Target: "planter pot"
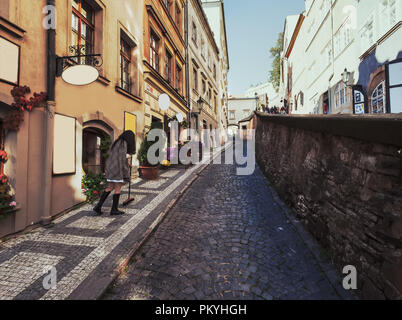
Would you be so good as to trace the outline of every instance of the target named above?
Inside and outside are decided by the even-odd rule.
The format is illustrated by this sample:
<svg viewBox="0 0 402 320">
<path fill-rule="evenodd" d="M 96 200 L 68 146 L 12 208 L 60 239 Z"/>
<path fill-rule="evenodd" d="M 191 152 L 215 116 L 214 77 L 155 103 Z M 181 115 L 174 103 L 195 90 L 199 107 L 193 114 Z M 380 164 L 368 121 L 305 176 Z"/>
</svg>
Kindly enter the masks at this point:
<svg viewBox="0 0 402 320">
<path fill-rule="evenodd" d="M 148 180 L 156 180 L 158 177 L 159 170 L 158 167 L 149 167 L 141 166 L 139 167 L 140 177 L 145 179 Z"/>
</svg>

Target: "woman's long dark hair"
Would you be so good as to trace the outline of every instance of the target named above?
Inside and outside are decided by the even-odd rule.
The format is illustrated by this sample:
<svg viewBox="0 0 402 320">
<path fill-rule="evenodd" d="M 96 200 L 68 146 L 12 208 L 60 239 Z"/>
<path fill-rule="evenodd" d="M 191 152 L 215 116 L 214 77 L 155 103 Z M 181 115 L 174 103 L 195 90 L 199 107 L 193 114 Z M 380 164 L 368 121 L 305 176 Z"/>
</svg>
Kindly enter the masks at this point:
<svg viewBox="0 0 402 320">
<path fill-rule="evenodd" d="M 113 149 L 117 142 L 122 140 L 126 141 L 127 145 L 127 153 L 129 154 L 133 154 L 136 152 L 135 141 L 135 134 L 130 130 L 128 131 L 126 131 L 121 134 L 117 140 L 113 143 L 112 147 Z"/>
</svg>

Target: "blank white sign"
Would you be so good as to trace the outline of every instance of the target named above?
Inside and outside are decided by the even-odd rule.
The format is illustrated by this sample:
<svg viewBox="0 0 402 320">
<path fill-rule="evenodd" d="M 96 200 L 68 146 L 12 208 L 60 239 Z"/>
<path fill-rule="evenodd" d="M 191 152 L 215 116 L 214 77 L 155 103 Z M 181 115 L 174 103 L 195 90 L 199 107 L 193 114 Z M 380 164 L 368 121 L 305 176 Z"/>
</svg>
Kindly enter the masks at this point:
<svg viewBox="0 0 402 320">
<path fill-rule="evenodd" d="M 54 121 L 54 138 L 53 161 L 53 173 L 57 175 L 58 174 L 71 174 L 75 173 L 76 169 L 76 158 L 75 160 L 76 152 L 76 145 L 75 141 L 76 137 L 76 120 L 77 119 L 57 114 L 56 113 Z"/>
<path fill-rule="evenodd" d="M 13 43 L 5 39 L 0 37 L 0 79 L 5 80 L 12 83 L 18 84 L 19 59 L 19 47 Z"/>
</svg>

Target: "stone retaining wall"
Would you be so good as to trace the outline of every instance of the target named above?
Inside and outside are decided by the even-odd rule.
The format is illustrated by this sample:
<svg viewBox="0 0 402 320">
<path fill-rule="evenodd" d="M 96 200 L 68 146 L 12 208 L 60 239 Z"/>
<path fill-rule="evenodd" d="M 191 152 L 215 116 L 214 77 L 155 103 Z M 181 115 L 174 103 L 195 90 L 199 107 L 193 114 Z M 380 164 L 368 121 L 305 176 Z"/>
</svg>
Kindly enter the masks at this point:
<svg viewBox="0 0 402 320">
<path fill-rule="evenodd" d="M 255 120 L 257 124 L 256 139 L 256 157 L 261 168 L 281 197 L 294 211 L 297 216 L 314 236 L 326 249 L 341 272 L 345 265 L 355 265 L 358 271 L 358 294 L 364 299 L 402 299 L 402 115 L 365 116 L 277 116 L 256 113 Z"/>
</svg>

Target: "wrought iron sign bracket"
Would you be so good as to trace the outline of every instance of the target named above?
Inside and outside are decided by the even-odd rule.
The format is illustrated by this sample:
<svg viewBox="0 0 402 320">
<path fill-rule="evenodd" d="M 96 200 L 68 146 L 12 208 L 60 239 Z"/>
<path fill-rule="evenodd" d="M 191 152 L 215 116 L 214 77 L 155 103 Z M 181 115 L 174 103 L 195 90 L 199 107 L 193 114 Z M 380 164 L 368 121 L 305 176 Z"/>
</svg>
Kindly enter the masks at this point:
<svg viewBox="0 0 402 320">
<path fill-rule="evenodd" d="M 70 56 L 66 56 L 62 57 L 56 56 L 56 77 L 60 77 L 65 69 L 74 65 L 84 64 L 92 66 L 96 68 L 100 68 L 103 64 L 103 60 L 101 54 L 85 54 L 87 50 L 85 46 L 69 46 L 69 50 L 72 55 Z"/>
</svg>

